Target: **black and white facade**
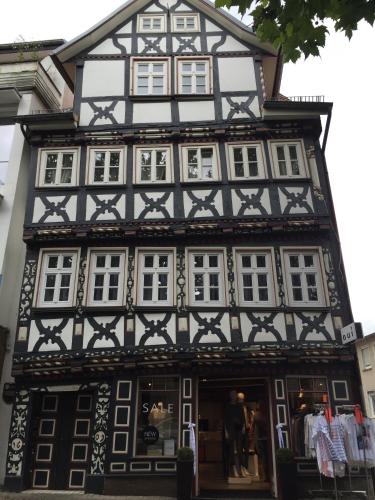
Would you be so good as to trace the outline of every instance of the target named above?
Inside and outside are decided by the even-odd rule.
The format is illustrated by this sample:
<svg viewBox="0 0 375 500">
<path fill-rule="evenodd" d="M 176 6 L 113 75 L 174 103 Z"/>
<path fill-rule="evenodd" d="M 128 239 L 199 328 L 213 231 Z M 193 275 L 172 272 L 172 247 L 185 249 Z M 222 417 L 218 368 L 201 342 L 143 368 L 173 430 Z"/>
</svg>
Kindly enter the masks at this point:
<svg viewBox="0 0 375 500">
<path fill-rule="evenodd" d="M 198 423 L 211 394 L 205 385 L 227 388 L 226 379 L 251 395 L 253 386 L 262 386 L 267 418 L 268 490 L 277 496 L 275 476 L 276 423 L 284 423 L 284 439 L 292 447 L 292 420 L 298 392 L 333 406 L 358 401 L 358 387 L 351 350 L 341 344 L 340 329 L 352 320 L 324 156 L 319 143 L 321 130 L 320 115 L 329 113 L 330 104 L 276 100 L 280 83 L 280 61 L 272 48 L 260 43 L 251 31 L 204 0 L 131 1 L 88 32 L 55 51 L 54 61 L 74 91 L 74 111 L 20 118 L 31 143 L 30 178 L 24 233 L 27 249 L 13 364 L 15 383 L 5 485 L 11 489 L 83 489 L 94 492 L 117 492 L 129 485 L 142 491 L 173 491 L 177 448 L 189 442 L 189 423 Z M 314 477 L 317 464 L 300 457 L 299 474 Z M 145 427 L 152 425 L 160 430 L 159 442 L 145 440 Z M 199 427 L 197 451 L 199 463 L 204 461 Z M 196 494 L 202 486 L 198 468 Z"/>
</svg>

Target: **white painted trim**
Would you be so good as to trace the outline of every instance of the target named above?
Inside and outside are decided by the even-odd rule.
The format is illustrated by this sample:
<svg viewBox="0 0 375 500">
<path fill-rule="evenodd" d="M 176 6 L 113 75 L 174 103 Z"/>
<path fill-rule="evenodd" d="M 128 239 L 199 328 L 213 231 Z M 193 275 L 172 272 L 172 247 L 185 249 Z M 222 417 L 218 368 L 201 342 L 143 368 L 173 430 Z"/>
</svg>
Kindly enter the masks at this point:
<svg viewBox="0 0 375 500">
<path fill-rule="evenodd" d="M 49 483 L 50 474 L 50 470 L 48 469 L 34 469 L 33 474 L 33 483 L 32 483 L 34 488 L 39 488 L 48 489 Z M 35 477 L 37 472 L 46 472 L 47 474 L 47 482 L 42 485 L 40 484 L 36 484 L 35 481 Z"/>
<path fill-rule="evenodd" d="M 171 29 L 172 33 L 185 33 L 200 32 L 200 17 L 199 13 L 193 12 L 176 12 L 171 14 Z M 185 25 L 183 29 L 181 29 L 177 28 L 177 23 L 176 18 L 178 17 L 185 18 L 190 17 L 194 18 L 194 28 L 187 27 L 186 24 L 186 18 L 184 24 Z"/>
<path fill-rule="evenodd" d="M 265 153 L 263 141 L 238 141 L 234 142 L 226 142 L 225 146 L 226 148 L 226 155 L 228 170 L 228 175 L 229 179 L 233 181 L 242 180 L 255 180 L 266 179 L 268 178 L 266 158 Z M 258 176 L 248 176 L 238 177 L 235 175 L 234 158 L 233 150 L 239 147 L 256 147 L 257 151 L 258 167 Z"/>
<path fill-rule="evenodd" d="M 161 34 L 159 33 L 164 33 L 166 32 L 167 22 L 167 18 L 166 14 L 153 13 L 149 13 L 146 12 L 139 14 L 137 16 L 137 33 L 149 33 L 151 34 L 156 33 Z M 148 29 L 143 27 L 142 24 L 142 19 L 144 19 L 145 18 L 149 18 L 153 19 L 158 18 L 161 20 L 161 25 L 160 29 L 152 29 L 154 28 Z"/>
<path fill-rule="evenodd" d="M 128 453 L 129 439 L 129 432 L 127 431 L 115 431 L 114 433 L 113 431 L 112 450 L 112 454 L 126 454 Z M 116 439 L 117 435 L 122 435 L 126 437 L 125 440 L 125 448 L 121 448 L 121 449 L 116 448 Z"/>
<path fill-rule="evenodd" d="M 73 443 L 71 459 L 72 462 L 85 462 L 87 461 L 88 451 L 88 444 L 84 443 Z M 76 448 L 78 447 L 84 447 L 85 449 L 85 458 L 81 459 L 78 459 L 74 458 L 75 447 Z"/>
<path fill-rule="evenodd" d="M 271 162 L 272 174 L 275 179 L 302 179 L 309 178 L 310 174 L 303 139 L 293 139 L 289 140 L 268 140 L 269 155 Z M 278 171 L 278 162 L 276 146 L 284 146 L 288 145 L 297 146 L 297 158 L 299 158 L 301 163 L 301 171 L 299 175 L 294 175 L 288 172 L 289 168 L 289 164 L 287 167 L 287 175 L 280 175 Z"/>
<path fill-rule="evenodd" d="M 348 384 L 346 380 L 340 380 L 334 379 L 331 381 L 332 385 L 333 397 L 335 401 L 349 401 L 350 397 L 349 398 L 349 393 Z M 336 392 L 336 384 L 338 383 L 342 384 L 343 382 L 345 385 L 345 387 L 346 397 L 341 398 L 337 397 Z"/>
<path fill-rule="evenodd" d="M 74 429 L 74 437 L 88 437 L 90 434 L 90 426 L 91 422 L 90 419 L 77 418 L 76 420 L 75 418 Z M 79 422 L 86 422 L 88 423 L 87 428 L 87 433 L 78 434 L 77 431 L 77 423 Z"/>
<path fill-rule="evenodd" d="M 36 187 L 51 188 L 51 189 L 58 188 L 73 187 L 79 185 L 79 179 L 81 152 L 81 147 L 49 147 L 47 148 L 39 148 L 38 151 L 37 166 L 36 181 L 35 183 Z M 44 181 L 45 163 L 47 154 L 57 153 L 55 154 L 71 153 L 73 154 L 72 175 L 70 183 L 62 183 L 46 184 Z"/>
<path fill-rule="evenodd" d="M 174 173 L 173 150 L 173 146 L 170 144 L 144 144 L 142 145 L 135 145 L 133 148 L 133 184 L 138 185 L 151 184 L 156 186 L 170 183 L 174 183 Z M 166 181 L 154 180 L 141 180 L 140 175 L 141 174 L 138 162 L 140 158 L 140 154 L 144 150 L 151 150 L 156 151 L 161 150 L 165 150 L 169 153 L 167 155 L 166 176 Z M 154 167 L 154 165 L 151 165 L 151 171 Z"/>
<path fill-rule="evenodd" d="M 155 95 L 153 96 L 162 95 L 171 95 L 171 57 L 165 56 L 150 57 L 136 56 L 132 56 L 130 59 L 130 71 L 131 75 L 130 82 L 130 96 L 142 96 Z M 163 94 L 138 94 L 136 87 L 136 77 L 135 64 L 142 63 L 154 63 L 161 62 L 165 64 L 165 68 L 163 74 L 165 78 L 164 89 Z"/>
<path fill-rule="evenodd" d="M 36 454 L 35 459 L 36 462 L 50 462 L 52 461 L 53 445 L 52 443 L 38 443 L 37 446 Z M 38 458 L 39 453 L 39 449 L 42 447 L 48 447 L 49 449 L 49 457 L 45 459 Z"/>
<path fill-rule="evenodd" d="M 182 84 L 180 81 L 181 65 L 185 62 L 195 63 L 198 62 L 207 62 L 208 64 L 207 70 L 205 73 L 206 79 L 206 90 L 205 94 L 208 95 L 213 94 L 213 60 L 212 56 L 206 55 L 207 56 L 197 55 L 185 55 L 181 56 L 179 55 L 175 57 L 175 93 L 183 95 L 195 95 L 199 93 L 193 92 L 190 94 L 184 94 L 182 91 Z"/>
<path fill-rule="evenodd" d="M 115 186 L 125 184 L 126 182 L 127 149 L 127 146 L 105 146 L 101 145 L 97 146 L 87 146 L 86 161 L 85 179 L 86 185 L 105 186 L 111 185 Z M 112 181 L 94 182 L 94 173 L 95 151 L 106 152 L 120 152 L 119 173 L 119 181 Z M 109 169 L 108 165 L 104 166 L 105 171 Z"/>
<path fill-rule="evenodd" d="M 117 381 L 116 396 L 116 400 L 119 401 L 131 401 L 132 385 L 132 381 L 130 380 L 119 380 Z M 128 384 L 129 388 L 129 397 L 125 398 L 120 398 L 119 395 L 119 390 L 120 384 Z"/>
<path fill-rule="evenodd" d="M 181 167 L 180 170 L 181 180 L 182 182 L 197 183 L 209 183 L 221 180 L 221 171 L 220 156 L 219 152 L 218 143 L 211 143 L 185 143 L 179 144 L 179 158 Z M 212 167 L 213 176 L 210 180 L 210 178 L 197 177 L 199 178 L 189 178 L 188 176 L 187 151 L 190 149 L 199 149 L 197 150 L 212 148 L 213 150 L 213 169 Z M 199 167 L 199 161 L 198 164 Z"/>
<path fill-rule="evenodd" d="M 130 423 L 130 416 L 131 406 L 129 405 L 116 405 L 115 409 L 114 426 L 117 427 L 129 427 Z M 126 423 L 118 423 L 117 418 L 118 420 L 118 410 L 121 408 L 127 408 L 127 419 Z"/>
<path fill-rule="evenodd" d="M 79 488 L 83 488 L 85 483 L 86 471 L 85 469 L 72 469 L 70 470 L 69 479 L 69 488 L 72 489 Z M 74 472 L 82 472 L 83 474 L 82 479 L 82 483 L 78 485 L 74 484 L 73 486 L 72 481 L 72 473 Z"/>
</svg>

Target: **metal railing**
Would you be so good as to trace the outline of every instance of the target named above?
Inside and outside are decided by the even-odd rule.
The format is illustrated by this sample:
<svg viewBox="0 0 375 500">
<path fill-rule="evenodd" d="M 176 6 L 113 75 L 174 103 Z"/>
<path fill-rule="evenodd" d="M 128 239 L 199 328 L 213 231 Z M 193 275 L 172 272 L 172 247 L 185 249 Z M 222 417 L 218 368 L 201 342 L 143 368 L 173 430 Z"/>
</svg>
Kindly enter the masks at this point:
<svg viewBox="0 0 375 500">
<path fill-rule="evenodd" d="M 288 96 L 278 95 L 280 96 L 270 98 L 267 100 L 274 101 L 287 101 L 298 102 L 309 103 L 307 102 L 314 103 L 320 103 L 325 102 L 325 96 L 323 95 L 307 96 Z"/>
</svg>

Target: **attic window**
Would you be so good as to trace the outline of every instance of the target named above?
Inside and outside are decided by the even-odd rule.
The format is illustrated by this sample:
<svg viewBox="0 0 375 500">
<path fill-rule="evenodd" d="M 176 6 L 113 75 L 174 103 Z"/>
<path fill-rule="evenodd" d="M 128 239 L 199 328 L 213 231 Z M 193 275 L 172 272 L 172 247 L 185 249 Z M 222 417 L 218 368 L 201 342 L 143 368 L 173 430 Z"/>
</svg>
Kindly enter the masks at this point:
<svg viewBox="0 0 375 500">
<path fill-rule="evenodd" d="M 140 33 L 160 33 L 165 32 L 166 22 L 165 15 L 143 14 L 138 15 L 138 27 L 137 31 Z"/>
<path fill-rule="evenodd" d="M 195 13 L 187 14 L 172 14 L 172 26 L 173 32 L 196 32 L 200 31 L 199 26 L 199 14 Z"/>
</svg>

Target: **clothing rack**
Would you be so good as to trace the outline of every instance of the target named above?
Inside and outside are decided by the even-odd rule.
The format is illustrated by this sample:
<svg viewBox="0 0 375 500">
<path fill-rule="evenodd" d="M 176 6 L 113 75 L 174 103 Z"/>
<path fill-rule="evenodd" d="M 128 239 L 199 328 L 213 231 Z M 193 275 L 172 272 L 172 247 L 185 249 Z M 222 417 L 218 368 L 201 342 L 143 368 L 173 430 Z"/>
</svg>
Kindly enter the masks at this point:
<svg viewBox="0 0 375 500">
<path fill-rule="evenodd" d="M 335 500 L 338 500 L 339 496 L 341 497 L 343 493 L 353 493 L 352 482 L 352 478 L 350 464 L 347 464 L 348 476 L 349 482 L 349 486 L 350 490 L 338 490 L 337 479 L 334 471 L 333 479 L 334 487 L 333 492 L 335 496 Z M 344 412 L 353 413 L 357 410 L 363 419 L 364 417 L 361 407 L 358 403 L 354 405 L 341 405 L 337 408 L 336 415 L 342 414 Z M 328 411 L 332 416 L 330 407 L 328 403 L 313 404 L 313 409 L 318 411 L 323 412 L 327 419 L 329 433 L 331 437 L 331 423 L 329 418 L 327 418 Z M 369 473 L 366 462 L 366 452 L 364 446 L 364 466 L 367 486 L 366 491 L 366 496 L 369 500 L 371 495 L 370 480 Z M 314 490 L 313 494 L 314 493 L 325 493 L 328 491 L 323 489 L 322 475 L 319 470 L 320 485 L 321 489 L 319 490 Z M 363 423 L 356 422 L 363 427 Z M 371 500 L 374 500 L 374 496 L 371 496 Z"/>
</svg>

